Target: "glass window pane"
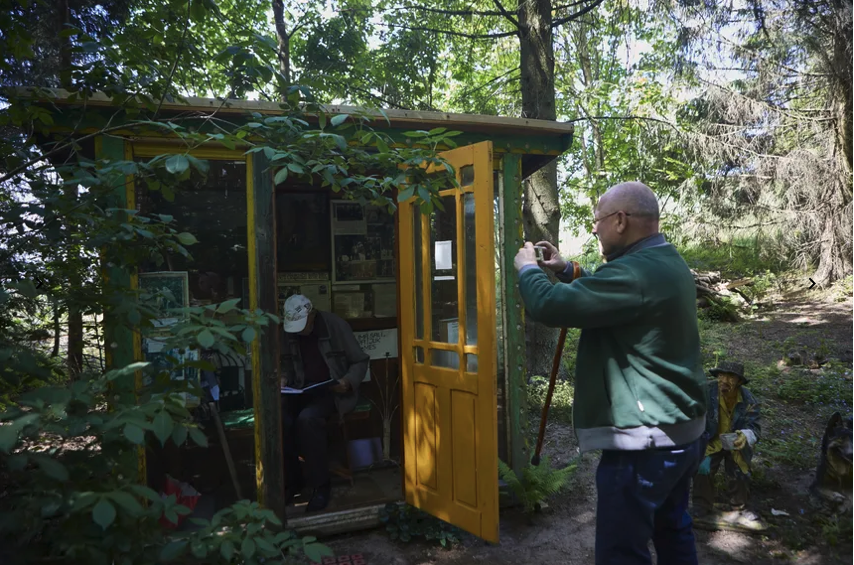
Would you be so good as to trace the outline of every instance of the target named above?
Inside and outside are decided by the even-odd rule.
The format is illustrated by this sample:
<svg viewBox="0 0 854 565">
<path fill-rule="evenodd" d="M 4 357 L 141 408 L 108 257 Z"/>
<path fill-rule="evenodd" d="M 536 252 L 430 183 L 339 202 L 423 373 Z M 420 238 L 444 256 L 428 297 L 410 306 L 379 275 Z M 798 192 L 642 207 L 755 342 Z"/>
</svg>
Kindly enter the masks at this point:
<svg viewBox="0 0 854 565">
<path fill-rule="evenodd" d="M 464 257 L 466 270 L 465 293 L 466 323 L 466 345 L 476 345 L 478 341 L 477 321 L 478 311 L 477 281 L 478 279 L 476 253 L 475 199 L 473 193 L 467 193 L 463 195 L 464 213 L 464 226 L 465 244 Z"/>
<path fill-rule="evenodd" d="M 172 194 L 166 190 L 139 177 L 135 179 L 136 206 L 142 215 L 164 214 L 173 217 L 171 225 L 178 232 L 189 232 L 196 236 L 198 242 L 187 248 L 191 256 L 185 257 L 177 253 L 164 253 L 153 256 L 139 265 L 141 279 L 147 275 L 153 283 L 174 273 L 187 272 L 189 306 L 197 306 L 221 302 L 234 298 L 241 298 L 240 307 L 249 308 L 246 161 L 208 160 L 209 171 L 206 176 L 193 171 L 192 177 L 176 186 Z M 183 372 L 192 379 L 202 378 L 202 385 L 209 384 L 213 378 L 220 388 L 220 410 L 224 413 L 252 408 L 251 363 L 248 355 L 225 354 L 211 350 L 193 352 L 215 367 L 212 372 L 187 369 Z M 153 359 L 166 353 L 156 339 L 145 338 L 142 343 L 145 354 Z M 172 379 L 183 377 L 174 373 Z"/>
<path fill-rule="evenodd" d="M 462 187 L 471 186 L 474 182 L 475 177 L 474 168 L 472 165 L 465 165 L 460 170 L 460 183 Z"/>
<path fill-rule="evenodd" d="M 431 252 L 431 274 L 432 340 L 449 343 L 459 343 L 457 273 L 457 247 L 456 243 L 457 231 L 456 201 L 455 196 L 449 195 L 441 198 L 444 210 L 435 209 L 431 218 L 430 248 Z"/>
<path fill-rule="evenodd" d="M 414 346 L 415 362 L 418 363 L 424 363 L 424 350 L 422 347 L 416 346 L 415 348 Z"/>
<path fill-rule="evenodd" d="M 478 356 L 475 354 L 466 354 L 466 372 L 477 372 L 478 368 Z"/>
<path fill-rule="evenodd" d="M 459 368 L 459 356 L 457 352 L 453 351 L 431 350 L 431 365 L 435 367 L 440 367 L 444 368 L 457 369 Z"/>
<path fill-rule="evenodd" d="M 412 205 L 413 209 L 413 227 L 414 281 L 415 303 L 415 335 L 417 339 L 424 339 L 423 285 L 422 280 L 423 276 L 422 265 L 422 216 L 419 207 Z"/>
</svg>

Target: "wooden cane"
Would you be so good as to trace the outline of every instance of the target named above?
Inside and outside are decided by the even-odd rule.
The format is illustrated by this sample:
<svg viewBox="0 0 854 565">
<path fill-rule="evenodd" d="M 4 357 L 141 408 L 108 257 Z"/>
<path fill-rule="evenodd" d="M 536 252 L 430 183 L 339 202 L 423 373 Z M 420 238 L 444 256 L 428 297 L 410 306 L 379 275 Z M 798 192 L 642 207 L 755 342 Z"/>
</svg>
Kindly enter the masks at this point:
<svg viewBox="0 0 854 565">
<path fill-rule="evenodd" d="M 549 385 L 544 405 L 542 411 L 538 437 L 534 455 L 531 461 L 532 465 L 538 466 L 540 462 L 540 455 L 543 443 L 547 421 L 548 413 L 554 390 L 556 385 L 556 380 L 567 333 L 567 328 L 561 328 L 556 351 L 554 356 Z"/>
<path fill-rule="evenodd" d="M 242 496 L 234 462 L 230 450 L 224 427 L 216 406 L 214 402 L 210 402 L 209 404 L 221 444 L 229 473 L 238 500 L 242 499 Z"/>
</svg>

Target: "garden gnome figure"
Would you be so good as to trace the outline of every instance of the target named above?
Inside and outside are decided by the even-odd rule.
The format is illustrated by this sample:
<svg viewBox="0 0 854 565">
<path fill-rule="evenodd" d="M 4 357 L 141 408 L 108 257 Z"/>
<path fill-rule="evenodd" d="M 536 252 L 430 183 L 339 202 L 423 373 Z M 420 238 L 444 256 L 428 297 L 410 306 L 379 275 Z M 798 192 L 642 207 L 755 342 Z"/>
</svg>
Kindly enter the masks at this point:
<svg viewBox="0 0 854 565">
<path fill-rule="evenodd" d="M 696 521 L 726 529 L 761 530 L 765 528 L 757 515 L 747 509 L 753 447 L 758 440 L 760 431 L 760 406 L 754 395 L 744 385 L 749 381 L 745 378 L 743 364 L 723 361 L 719 366 L 710 371 L 718 380 L 709 384 L 709 401 L 706 419 L 706 434 L 709 439 L 705 454 L 693 483 L 693 514 Z M 720 514 L 715 512 L 714 476 L 723 461 L 727 482 L 725 511 Z"/>
</svg>

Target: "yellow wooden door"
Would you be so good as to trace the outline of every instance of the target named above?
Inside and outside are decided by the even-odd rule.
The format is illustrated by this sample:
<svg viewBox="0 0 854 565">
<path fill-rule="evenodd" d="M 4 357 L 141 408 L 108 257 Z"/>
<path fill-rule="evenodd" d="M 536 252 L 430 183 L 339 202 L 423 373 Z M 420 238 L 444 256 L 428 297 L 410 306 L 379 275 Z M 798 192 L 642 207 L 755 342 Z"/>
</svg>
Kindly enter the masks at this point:
<svg viewBox="0 0 854 565">
<path fill-rule="evenodd" d="M 401 203 L 399 212 L 402 396 L 406 502 L 486 540 L 498 542 L 498 481 L 496 367 L 496 316 L 493 201 L 492 142 L 482 142 L 441 154 L 455 169 L 460 187 L 440 192 L 444 210 L 436 208 L 428 216 L 411 200 Z"/>
</svg>

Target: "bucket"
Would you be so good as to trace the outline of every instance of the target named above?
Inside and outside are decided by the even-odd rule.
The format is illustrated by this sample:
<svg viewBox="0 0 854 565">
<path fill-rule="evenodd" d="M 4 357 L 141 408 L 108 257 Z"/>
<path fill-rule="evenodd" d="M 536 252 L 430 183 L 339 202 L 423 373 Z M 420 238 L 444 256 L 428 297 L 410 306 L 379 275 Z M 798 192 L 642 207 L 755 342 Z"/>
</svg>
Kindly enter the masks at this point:
<svg viewBox="0 0 854 565">
<path fill-rule="evenodd" d="M 355 470 L 368 467 L 382 459 L 382 447 L 380 437 L 374 437 L 372 438 L 359 439 L 349 441 L 348 448 L 350 460 L 351 468 Z"/>
</svg>

